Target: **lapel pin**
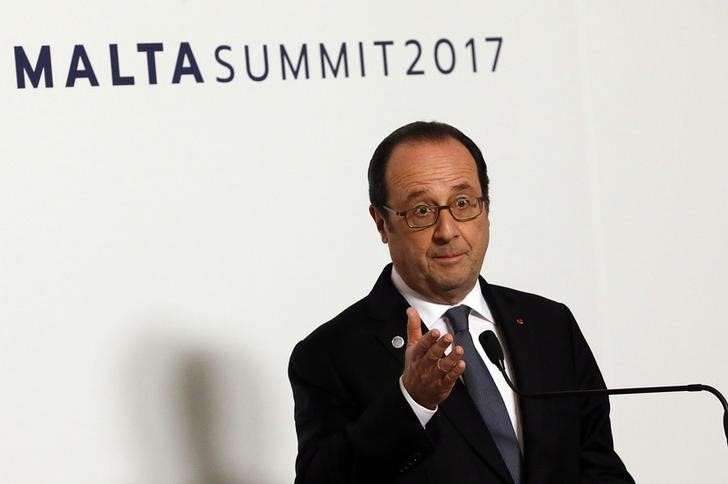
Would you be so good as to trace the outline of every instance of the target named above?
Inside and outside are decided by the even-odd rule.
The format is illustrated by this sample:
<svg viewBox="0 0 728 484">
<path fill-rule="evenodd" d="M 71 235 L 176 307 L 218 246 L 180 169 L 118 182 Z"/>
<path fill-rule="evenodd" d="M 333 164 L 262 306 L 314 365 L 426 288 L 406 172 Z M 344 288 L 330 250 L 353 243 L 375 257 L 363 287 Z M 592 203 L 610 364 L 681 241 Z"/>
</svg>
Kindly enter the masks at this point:
<svg viewBox="0 0 728 484">
<path fill-rule="evenodd" d="M 515 320 L 517 324 L 522 325 L 525 323 L 524 319 L 522 318 L 518 318 Z"/>
<path fill-rule="evenodd" d="M 400 336 L 396 336 L 392 338 L 391 343 L 394 348 L 398 349 L 403 347 L 405 343 L 403 338 Z"/>
</svg>

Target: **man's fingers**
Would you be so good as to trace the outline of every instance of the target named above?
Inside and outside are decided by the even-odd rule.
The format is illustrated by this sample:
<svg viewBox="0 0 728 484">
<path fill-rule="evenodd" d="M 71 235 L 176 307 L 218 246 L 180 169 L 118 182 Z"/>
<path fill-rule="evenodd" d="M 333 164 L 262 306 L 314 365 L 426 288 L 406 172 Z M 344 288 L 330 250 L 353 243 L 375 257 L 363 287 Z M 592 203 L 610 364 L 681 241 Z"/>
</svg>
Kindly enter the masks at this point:
<svg viewBox="0 0 728 484">
<path fill-rule="evenodd" d="M 421 320 L 417 312 L 414 308 L 410 307 L 406 309 L 407 319 L 407 347 L 411 346 L 415 344 L 420 340 L 422 336 L 421 327 Z"/>
<path fill-rule="evenodd" d="M 440 362 L 440 367 L 444 370 L 449 370 L 456 365 L 458 361 L 462 359 L 464 352 L 463 348 L 460 346 L 455 346 L 452 350 L 447 356 L 442 358 L 443 362 Z M 444 337 L 440 339 L 444 339 Z"/>
<path fill-rule="evenodd" d="M 444 352 L 452 343 L 452 337 L 449 333 L 440 338 L 429 348 L 427 356 L 432 362 L 434 364 L 438 360 L 443 357 Z M 447 366 L 448 369 L 451 365 L 451 364 Z"/>
<path fill-rule="evenodd" d="M 455 345 L 448 356 L 444 355 L 445 350 L 453 344 L 453 336 L 449 334 L 440 337 L 441 332 L 434 328 L 423 335 L 421 328 L 422 323 L 416 310 L 408 308 L 406 312 L 407 316 L 407 349 L 405 355 L 405 365 L 402 377 L 406 391 L 420 404 L 428 408 L 433 408 L 449 395 L 455 383 L 465 370 L 465 363 L 462 359 L 463 348 Z"/>
<path fill-rule="evenodd" d="M 462 347 L 456 346 L 447 356 L 443 356 L 435 361 L 435 366 L 438 370 L 444 374 L 449 373 L 458 363 L 461 359 L 464 353 Z"/>
<path fill-rule="evenodd" d="M 408 337 L 407 346 L 413 348 L 410 350 L 412 358 L 418 359 L 425 355 L 429 348 L 436 343 L 441 333 L 437 329 L 429 331 L 423 336 L 421 330 L 421 321 L 417 311 L 413 308 L 407 308 L 408 324 Z"/>
<path fill-rule="evenodd" d="M 429 351 L 432 348 L 436 346 L 440 333 L 437 329 L 434 329 L 429 331 L 418 340 L 411 349 L 411 355 L 414 360 L 419 360 L 423 358 L 431 358 L 431 364 L 434 364 L 436 358 L 430 356 Z M 442 351 L 438 354 L 441 355 Z M 411 344 L 411 342 L 407 344 Z"/>
<path fill-rule="evenodd" d="M 446 384 L 450 386 L 454 385 L 455 381 L 464 373 L 466 365 L 465 361 L 459 359 L 453 366 L 450 371 L 443 375 L 443 379 Z"/>
</svg>

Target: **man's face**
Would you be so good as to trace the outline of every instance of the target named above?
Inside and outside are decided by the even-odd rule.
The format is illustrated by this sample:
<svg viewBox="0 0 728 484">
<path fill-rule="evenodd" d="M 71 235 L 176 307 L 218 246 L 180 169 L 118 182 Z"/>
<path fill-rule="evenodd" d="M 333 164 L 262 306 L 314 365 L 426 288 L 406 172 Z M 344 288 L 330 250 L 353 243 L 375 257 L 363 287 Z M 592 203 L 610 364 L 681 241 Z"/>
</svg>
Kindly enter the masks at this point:
<svg viewBox="0 0 728 484">
<path fill-rule="evenodd" d="M 389 213 L 387 222 L 382 211 L 373 207 L 369 208 L 384 242 L 388 244 L 393 263 L 405 282 L 413 289 L 433 302 L 453 304 L 460 301 L 474 286 L 480 272 L 489 240 L 489 223 L 487 208 L 477 218 L 463 222 L 455 221 L 447 209 L 442 209 L 435 225 L 421 229 L 408 228 L 404 217 Z M 453 138 L 434 142 L 426 141 L 400 144 L 393 150 L 385 172 L 385 181 L 388 195 L 387 206 L 397 211 L 406 211 L 418 205 L 448 205 L 460 196 L 481 197 L 482 193 L 474 159 L 465 146 Z"/>
</svg>

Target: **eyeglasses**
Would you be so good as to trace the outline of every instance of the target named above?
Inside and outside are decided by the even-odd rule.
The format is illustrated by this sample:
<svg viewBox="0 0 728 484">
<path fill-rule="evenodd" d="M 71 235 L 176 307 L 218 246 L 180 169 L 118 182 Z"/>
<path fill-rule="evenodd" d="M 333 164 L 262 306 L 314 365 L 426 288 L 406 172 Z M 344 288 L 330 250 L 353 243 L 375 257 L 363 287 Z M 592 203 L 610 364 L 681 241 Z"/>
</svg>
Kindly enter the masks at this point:
<svg viewBox="0 0 728 484">
<path fill-rule="evenodd" d="M 411 209 L 401 212 L 384 205 L 381 207 L 398 216 L 404 217 L 408 227 L 417 229 L 429 227 L 437 223 L 441 209 L 447 208 L 454 219 L 461 222 L 467 221 L 475 218 L 482 213 L 485 202 L 483 197 L 474 197 L 460 196 L 448 205 L 418 205 Z"/>
</svg>

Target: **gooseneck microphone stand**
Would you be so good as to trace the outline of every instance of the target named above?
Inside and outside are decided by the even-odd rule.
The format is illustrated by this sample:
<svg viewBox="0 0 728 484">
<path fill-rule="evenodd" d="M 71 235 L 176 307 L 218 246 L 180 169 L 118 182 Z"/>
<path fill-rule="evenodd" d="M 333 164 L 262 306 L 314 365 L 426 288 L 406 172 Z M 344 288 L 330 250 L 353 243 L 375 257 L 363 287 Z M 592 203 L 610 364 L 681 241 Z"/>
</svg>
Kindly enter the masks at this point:
<svg viewBox="0 0 728 484">
<path fill-rule="evenodd" d="M 614 388 L 556 391 L 529 393 L 520 391 L 509 378 L 505 370 L 503 351 L 499 342 L 493 331 L 488 330 L 480 334 L 479 340 L 491 362 L 497 366 L 511 389 L 518 395 L 525 398 L 549 398 L 574 396 L 607 395 L 642 394 L 655 393 L 690 392 L 706 391 L 716 396 L 722 405 L 724 411 L 723 418 L 723 428 L 728 444 L 728 403 L 723 395 L 714 387 L 702 384 L 694 384 L 670 386 L 637 387 L 627 388 Z"/>
</svg>

